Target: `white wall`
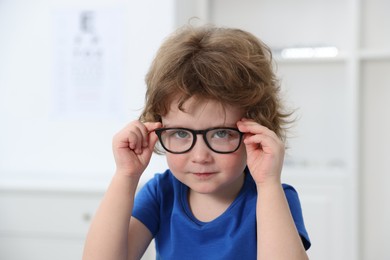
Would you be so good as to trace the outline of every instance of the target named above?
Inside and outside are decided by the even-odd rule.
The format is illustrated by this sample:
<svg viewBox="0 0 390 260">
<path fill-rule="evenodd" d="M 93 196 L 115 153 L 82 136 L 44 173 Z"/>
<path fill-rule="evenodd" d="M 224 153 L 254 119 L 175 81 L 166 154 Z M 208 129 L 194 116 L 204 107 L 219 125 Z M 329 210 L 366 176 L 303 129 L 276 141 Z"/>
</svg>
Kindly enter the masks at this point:
<svg viewBox="0 0 390 260">
<path fill-rule="evenodd" d="M 143 105 L 145 88 L 144 77 L 157 48 L 163 39 L 174 28 L 174 13 L 173 0 L 160 1 L 156 0 L 131 1 L 117 0 L 57 0 L 53 1 L 45 0 L 30 1 L 18 0 L 1 0 L 0 5 L 0 169 L 0 185 L 37 185 L 50 186 L 79 185 L 89 187 L 106 185 L 113 172 L 114 166 L 111 150 L 111 138 L 126 122 L 136 119 Z M 123 104 L 121 110 L 103 107 L 101 116 L 97 113 L 86 113 L 81 116 L 71 112 L 66 116 L 60 115 L 53 104 L 53 97 L 59 92 L 56 84 L 61 83 L 55 72 L 62 71 L 57 66 L 58 39 L 61 35 L 53 30 L 61 28 L 55 25 L 57 12 L 75 12 L 84 10 L 116 10 L 122 20 L 102 22 L 113 25 L 112 30 L 122 30 L 123 49 L 115 57 L 123 60 L 111 60 L 112 65 L 123 65 L 122 71 L 111 73 L 119 79 L 110 81 L 116 83 L 112 88 L 119 104 Z M 155 171 L 164 169 L 164 158 L 154 158 L 147 173 L 149 177 Z M 107 48 L 106 55 L 115 54 L 112 49 Z M 121 45 L 112 41 L 116 47 Z"/>
</svg>

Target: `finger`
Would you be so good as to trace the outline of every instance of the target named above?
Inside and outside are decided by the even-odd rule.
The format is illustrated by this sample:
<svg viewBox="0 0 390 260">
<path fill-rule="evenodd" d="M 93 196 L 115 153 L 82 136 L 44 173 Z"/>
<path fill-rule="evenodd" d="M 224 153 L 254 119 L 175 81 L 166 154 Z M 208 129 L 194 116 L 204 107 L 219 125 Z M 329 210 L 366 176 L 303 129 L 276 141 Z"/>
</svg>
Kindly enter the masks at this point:
<svg viewBox="0 0 390 260">
<path fill-rule="evenodd" d="M 145 122 L 144 125 L 147 131 L 150 132 L 154 131 L 156 129 L 161 127 L 162 125 L 162 123 L 160 122 Z"/>
<path fill-rule="evenodd" d="M 139 142 L 138 144 L 142 147 L 147 147 L 148 145 L 148 134 L 149 132 L 145 124 L 138 120 L 133 122 L 136 129 L 134 129 L 135 133 L 136 133 L 138 138 L 139 138 Z"/>
<path fill-rule="evenodd" d="M 280 139 L 276 139 L 270 136 L 257 134 L 258 135 L 249 135 L 245 136 L 244 141 L 243 141 L 247 148 L 251 149 L 252 150 L 260 149 L 266 153 L 269 154 L 274 153 L 278 153 L 284 151 L 284 144 Z"/>
<path fill-rule="evenodd" d="M 158 122 L 154 122 L 156 123 L 148 123 L 146 126 L 149 132 L 149 146 L 153 148 L 158 140 L 158 136 L 157 135 L 154 131 L 155 130 L 158 128 L 162 127 L 162 123 Z"/>
<path fill-rule="evenodd" d="M 264 144 L 262 145 L 270 144 L 273 142 L 274 142 L 272 138 L 265 135 L 262 135 L 258 134 L 256 135 L 245 135 L 243 142 L 247 145 L 254 144 Z"/>
<path fill-rule="evenodd" d="M 120 131 L 114 136 L 113 143 L 114 147 L 123 148 L 131 147 L 131 149 L 134 149 L 135 147 L 135 141 L 133 140 L 137 140 L 137 136 L 136 133 L 130 131 L 130 126 L 128 125 Z"/>
<path fill-rule="evenodd" d="M 155 129 L 161 127 L 162 124 L 159 122 L 149 122 L 143 123 L 139 121 L 135 123 L 136 129 L 134 129 L 134 133 L 135 133 L 137 137 L 136 148 L 135 150 L 137 154 L 138 154 L 142 153 L 143 149 L 147 148 L 153 150 L 154 146 L 157 141 L 158 137 L 157 136 L 154 132 Z"/>
<path fill-rule="evenodd" d="M 146 127 L 144 127 L 143 124 L 138 121 L 134 121 L 130 123 L 129 123 L 119 134 L 122 145 L 120 146 L 125 146 L 125 145 L 136 153 L 138 154 L 143 151 L 142 150 L 142 145 L 143 139 L 145 139 L 143 132 L 147 131 L 142 129 Z"/>
<path fill-rule="evenodd" d="M 140 131 L 137 127 L 131 126 L 130 127 L 124 130 L 125 139 L 124 142 L 127 142 L 130 149 L 137 153 L 139 152 L 142 145 L 140 144 L 142 141 L 142 135 Z"/>
<path fill-rule="evenodd" d="M 138 154 L 141 153 L 142 149 L 142 141 L 143 139 L 141 131 L 140 132 L 139 128 L 134 128 L 136 129 L 131 130 L 128 135 L 129 145 L 130 149 L 134 150 L 134 152 Z"/>
<path fill-rule="evenodd" d="M 279 139 L 275 132 L 264 126 L 250 119 L 243 119 L 237 122 L 237 126 L 240 131 L 244 133 L 257 134 L 261 134 L 269 136 L 274 138 Z"/>
<path fill-rule="evenodd" d="M 137 120 L 131 122 L 119 132 L 114 136 L 113 143 L 114 147 L 123 148 L 129 148 L 137 154 L 141 154 L 144 148 L 148 148 L 150 142 L 151 140 L 151 146 L 152 150 L 157 140 L 157 137 L 153 131 L 157 128 L 162 126 L 160 122 L 151 122 L 143 123 Z"/>
</svg>

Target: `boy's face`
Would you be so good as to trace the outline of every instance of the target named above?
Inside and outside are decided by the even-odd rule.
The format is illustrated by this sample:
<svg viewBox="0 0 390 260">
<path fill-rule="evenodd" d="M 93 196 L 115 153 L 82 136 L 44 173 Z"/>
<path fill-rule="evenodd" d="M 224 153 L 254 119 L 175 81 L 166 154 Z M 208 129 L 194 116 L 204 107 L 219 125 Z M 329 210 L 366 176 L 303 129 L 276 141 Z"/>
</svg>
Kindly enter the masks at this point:
<svg viewBox="0 0 390 260">
<path fill-rule="evenodd" d="M 168 165 L 176 178 L 187 186 L 193 191 L 201 193 L 214 194 L 223 194 L 230 191 L 236 191 L 241 188 L 243 181 L 243 174 L 246 164 L 246 152 L 245 147 L 242 143 L 236 152 L 225 154 L 213 152 L 206 144 L 202 136 L 197 134 L 196 142 L 193 148 L 188 152 L 181 154 L 166 153 Z M 202 130 L 215 127 L 230 127 L 237 128 L 236 123 L 243 117 L 244 113 L 241 109 L 233 106 L 227 106 L 223 107 L 220 103 L 211 100 L 199 101 L 191 98 L 183 104 L 183 111 L 179 110 L 177 101 L 173 102 L 167 115 L 162 117 L 162 121 L 163 127 L 181 127 L 196 130 Z"/>
</svg>

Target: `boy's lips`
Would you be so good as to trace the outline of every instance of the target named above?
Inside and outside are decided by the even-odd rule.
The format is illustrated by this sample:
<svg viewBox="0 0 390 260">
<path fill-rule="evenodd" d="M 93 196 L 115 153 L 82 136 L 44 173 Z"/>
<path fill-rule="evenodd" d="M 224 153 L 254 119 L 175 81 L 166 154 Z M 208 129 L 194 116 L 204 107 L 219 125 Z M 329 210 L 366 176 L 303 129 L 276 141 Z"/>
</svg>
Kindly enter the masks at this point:
<svg viewBox="0 0 390 260">
<path fill-rule="evenodd" d="M 211 176 L 217 173 L 215 172 L 193 172 L 193 173 L 195 176 L 203 178 Z"/>
</svg>

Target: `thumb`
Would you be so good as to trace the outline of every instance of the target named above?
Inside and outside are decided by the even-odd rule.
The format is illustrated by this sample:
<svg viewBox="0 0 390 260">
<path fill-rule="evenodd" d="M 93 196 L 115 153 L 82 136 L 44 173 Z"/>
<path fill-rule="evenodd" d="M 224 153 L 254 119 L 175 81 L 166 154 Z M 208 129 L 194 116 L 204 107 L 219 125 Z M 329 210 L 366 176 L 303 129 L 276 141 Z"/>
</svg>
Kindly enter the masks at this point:
<svg viewBox="0 0 390 260">
<path fill-rule="evenodd" d="M 154 131 L 156 129 L 162 126 L 163 125 L 159 122 L 154 122 L 152 123 L 145 123 L 145 125 L 149 133 L 148 136 L 148 148 L 152 150 L 153 150 L 155 145 L 158 140 L 158 136 L 157 135 Z"/>
<path fill-rule="evenodd" d="M 152 150 L 154 149 L 154 147 L 156 144 L 158 140 L 158 138 L 157 134 L 153 131 L 154 132 L 150 132 L 149 135 L 149 139 L 148 148 Z"/>
</svg>

